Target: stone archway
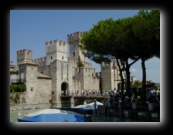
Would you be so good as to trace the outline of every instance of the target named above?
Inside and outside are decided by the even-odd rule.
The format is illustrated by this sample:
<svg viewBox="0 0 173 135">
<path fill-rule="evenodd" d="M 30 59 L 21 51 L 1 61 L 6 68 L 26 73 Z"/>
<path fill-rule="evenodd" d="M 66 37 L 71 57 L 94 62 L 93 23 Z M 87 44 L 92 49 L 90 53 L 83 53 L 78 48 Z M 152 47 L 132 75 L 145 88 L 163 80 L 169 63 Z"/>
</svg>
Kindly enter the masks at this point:
<svg viewBox="0 0 173 135">
<path fill-rule="evenodd" d="M 63 82 L 61 85 L 61 91 L 62 95 L 66 95 L 66 93 L 68 89 L 68 83 L 67 82 Z"/>
</svg>

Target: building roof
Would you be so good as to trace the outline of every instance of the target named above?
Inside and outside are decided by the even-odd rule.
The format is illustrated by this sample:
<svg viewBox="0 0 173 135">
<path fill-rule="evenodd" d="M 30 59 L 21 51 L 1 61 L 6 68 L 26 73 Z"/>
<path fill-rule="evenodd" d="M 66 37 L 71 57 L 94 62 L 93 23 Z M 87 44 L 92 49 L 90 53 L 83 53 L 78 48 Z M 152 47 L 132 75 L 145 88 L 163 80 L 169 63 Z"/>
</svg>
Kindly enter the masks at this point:
<svg viewBox="0 0 173 135">
<path fill-rule="evenodd" d="M 10 68 L 15 68 L 17 66 L 10 64 Z"/>
<path fill-rule="evenodd" d="M 37 72 L 37 77 L 40 78 L 45 78 L 50 79 L 52 78 L 48 76 L 41 73 Z"/>
<path fill-rule="evenodd" d="M 10 70 L 11 75 L 13 72 L 13 74 L 17 74 L 19 72 L 16 70 Z"/>
<path fill-rule="evenodd" d="M 16 73 L 18 72 L 18 71 L 17 67 L 14 65 L 10 65 L 10 72 L 13 73 L 11 72 Z"/>
<path fill-rule="evenodd" d="M 31 62 L 24 62 L 17 64 L 20 65 L 31 65 L 38 66 L 38 64 L 34 62 L 30 61 Z"/>
</svg>

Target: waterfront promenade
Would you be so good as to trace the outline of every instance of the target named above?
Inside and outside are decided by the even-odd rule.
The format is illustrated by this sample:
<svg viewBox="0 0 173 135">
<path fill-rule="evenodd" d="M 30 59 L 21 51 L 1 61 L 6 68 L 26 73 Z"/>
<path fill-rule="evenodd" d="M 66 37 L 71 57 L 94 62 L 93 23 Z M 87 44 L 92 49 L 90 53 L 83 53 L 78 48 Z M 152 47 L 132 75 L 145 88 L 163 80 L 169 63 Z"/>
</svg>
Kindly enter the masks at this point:
<svg viewBox="0 0 173 135">
<path fill-rule="evenodd" d="M 131 97 L 126 101 L 122 102 L 121 97 L 107 94 L 103 96 L 91 94 L 86 95 L 88 96 L 80 95 L 76 95 L 72 96 L 68 95 L 62 95 L 61 98 L 62 102 L 62 106 L 61 108 L 65 109 L 70 108 L 74 108 L 70 105 L 74 103 L 74 107 L 80 105 L 82 105 L 86 103 L 90 103 L 96 101 L 103 103 L 103 105 L 98 107 L 96 110 L 93 110 L 91 115 L 93 122 L 160 122 L 160 100 L 159 102 L 147 103 L 146 101 L 146 105 L 142 107 L 142 106 L 138 100 L 128 100 L 132 98 Z M 51 105 L 47 105 L 43 107 L 43 105 L 36 106 L 28 107 L 31 106 L 29 105 L 25 105 L 25 109 L 12 110 L 10 112 L 10 122 L 17 122 L 17 118 L 20 117 L 20 118 L 24 117 L 24 114 L 27 113 L 35 112 L 44 109 L 53 108 Z M 105 101 L 110 103 L 109 107 L 105 105 Z M 71 102 L 70 98 L 71 100 L 72 97 L 75 101 Z M 36 107 L 41 109 L 33 109 L 36 108 Z M 105 99 L 110 99 L 106 101 Z M 134 103 L 136 103 L 135 107 Z M 29 107 L 30 109 L 26 109 Z"/>
</svg>

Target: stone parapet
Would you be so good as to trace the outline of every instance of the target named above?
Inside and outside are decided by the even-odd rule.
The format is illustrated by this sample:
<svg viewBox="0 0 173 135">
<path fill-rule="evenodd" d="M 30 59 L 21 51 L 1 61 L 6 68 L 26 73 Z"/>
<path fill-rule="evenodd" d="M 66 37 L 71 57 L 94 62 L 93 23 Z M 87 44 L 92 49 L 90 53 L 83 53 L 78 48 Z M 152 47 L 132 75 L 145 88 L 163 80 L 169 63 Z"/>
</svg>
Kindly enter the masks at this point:
<svg viewBox="0 0 173 135">
<path fill-rule="evenodd" d="M 80 36 L 82 35 L 82 32 L 74 32 L 76 33 L 69 34 L 67 35 L 68 43 L 69 43 L 80 40 Z"/>
</svg>

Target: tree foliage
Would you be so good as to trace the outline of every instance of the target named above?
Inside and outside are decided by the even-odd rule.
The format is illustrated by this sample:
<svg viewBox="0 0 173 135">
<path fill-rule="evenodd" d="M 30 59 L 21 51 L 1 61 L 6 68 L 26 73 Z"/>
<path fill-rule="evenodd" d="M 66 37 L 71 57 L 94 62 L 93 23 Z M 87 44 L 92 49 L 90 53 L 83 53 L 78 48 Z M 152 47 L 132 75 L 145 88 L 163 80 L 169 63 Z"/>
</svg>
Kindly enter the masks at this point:
<svg viewBox="0 0 173 135">
<path fill-rule="evenodd" d="M 103 61 L 111 61 L 112 58 L 116 58 L 122 66 L 118 66 L 120 71 L 126 71 L 127 81 L 127 91 L 130 86 L 130 66 L 140 59 L 141 59 L 143 74 L 143 89 L 145 89 L 146 77 L 145 65 L 145 61 L 155 56 L 160 58 L 160 10 L 150 10 L 152 11 L 144 10 L 140 10 L 138 14 L 132 17 L 125 18 L 114 20 L 111 18 L 104 20 L 100 21 L 96 24 L 88 31 L 83 33 L 80 47 L 84 50 L 88 51 L 84 54 L 92 60 L 100 64 Z M 128 60 L 132 60 L 131 64 Z"/>
<path fill-rule="evenodd" d="M 137 55 L 145 60 L 152 58 L 153 56 L 160 57 L 160 14 L 159 10 L 153 10 L 149 12 L 146 10 L 141 10 L 143 11 L 139 11 L 138 15 L 134 16 L 134 20 L 133 31 L 135 38 L 135 49 L 140 51 L 136 51 Z"/>
<path fill-rule="evenodd" d="M 118 63 L 119 70 L 121 75 L 121 81 L 123 82 L 124 80 L 122 73 L 125 69 L 127 76 L 127 81 L 129 85 L 126 85 L 130 87 L 130 66 L 135 63 L 138 59 L 137 57 L 133 55 L 133 41 L 134 43 L 133 36 L 132 32 L 133 18 L 128 17 L 130 18 L 126 18 L 115 20 L 111 18 L 104 20 L 99 21 L 96 25 L 93 25 L 93 28 L 88 31 L 83 33 L 81 41 L 82 45 L 80 47 L 85 50 L 87 50 L 86 56 L 94 61 L 100 64 L 103 60 L 104 61 L 110 62 L 112 58 L 116 58 L 120 63 Z M 129 64 L 128 61 L 129 57 L 135 61 Z M 124 85 L 122 82 L 122 86 L 124 86 Z M 123 87 L 121 88 L 124 89 Z"/>
<path fill-rule="evenodd" d="M 10 87 L 10 92 L 25 92 L 26 90 L 26 85 L 24 84 L 11 84 Z"/>
<path fill-rule="evenodd" d="M 142 100 L 143 104 L 145 104 L 146 96 L 146 71 L 145 62 L 155 56 L 159 58 L 160 58 L 160 11 L 158 10 L 153 10 L 149 12 L 146 10 L 142 10 L 140 11 L 139 11 L 138 15 L 134 16 L 134 22 L 133 29 L 135 44 L 135 48 L 139 51 L 133 52 L 139 57 L 141 61 L 142 71 L 143 76 L 142 77 Z"/>
<path fill-rule="evenodd" d="M 110 19 L 106 19 L 105 21 L 102 20 L 98 22 L 98 24 L 92 26 L 94 27 L 87 32 L 83 32 L 82 36 L 81 41 L 82 44 L 78 47 L 80 47 L 84 50 L 88 50 L 87 51 L 85 54 L 85 56 L 86 56 L 97 63 L 101 63 L 101 61 L 106 60 L 108 60 L 109 59 L 105 57 L 108 57 L 110 54 L 110 50 L 108 50 L 113 44 L 112 40 L 113 40 L 112 34 L 111 34 L 113 31 L 113 25 L 114 21 L 111 17 Z"/>
</svg>

